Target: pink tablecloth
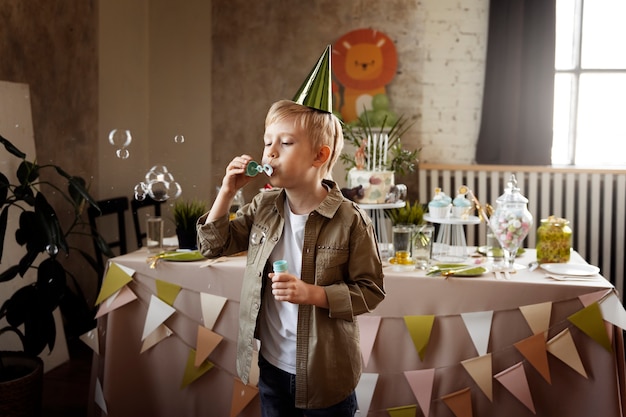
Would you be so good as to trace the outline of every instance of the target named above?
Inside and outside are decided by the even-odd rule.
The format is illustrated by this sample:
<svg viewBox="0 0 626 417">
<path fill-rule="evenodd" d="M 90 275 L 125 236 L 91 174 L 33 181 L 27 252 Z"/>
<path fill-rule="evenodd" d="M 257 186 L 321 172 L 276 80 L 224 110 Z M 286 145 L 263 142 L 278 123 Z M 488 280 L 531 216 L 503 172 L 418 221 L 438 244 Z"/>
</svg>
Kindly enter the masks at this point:
<svg viewBox="0 0 626 417">
<path fill-rule="evenodd" d="M 614 287 L 603 278 L 586 281 L 556 281 L 548 278 L 540 271 L 520 270 L 508 280 L 496 280 L 492 273 L 475 278 L 454 278 L 426 277 L 420 272 L 394 272 L 386 266 L 385 288 L 388 296 L 369 316 L 381 319 L 370 356 L 363 372 L 379 376 L 370 399 L 369 417 L 388 417 L 390 408 L 416 406 L 415 416 L 425 415 L 404 372 L 418 370 L 434 370 L 429 416 L 456 416 L 444 399 L 448 395 L 469 388 L 470 408 L 474 416 L 623 416 L 624 384 L 624 348 L 621 328 L 608 326 L 612 339 L 611 353 L 569 321 L 568 317 L 584 308 L 578 296 L 604 291 L 610 294 Z M 242 273 L 245 263 L 245 257 L 232 257 L 207 267 L 201 262 L 162 262 L 153 270 L 146 262 L 147 253 L 142 250 L 111 260 L 135 271 L 129 287 L 139 298 L 111 312 L 99 320 L 101 355 L 95 355 L 92 385 L 94 396 L 100 384 L 109 417 L 152 416 L 230 416 L 235 373 L 235 354 Z M 586 379 L 552 354 L 547 353 L 551 382 L 547 382 L 514 345 L 534 334 L 519 308 L 538 304 L 552 302 L 547 341 L 563 330 L 569 329 L 576 351 L 587 374 Z M 490 401 L 461 363 L 479 356 L 462 314 L 493 311 L 488 344 L 493 376 L 521 362 L 535 414 L 498 380 L 492 377 L 493 401 Z M 189 351 L 195 348 L 198 326 L 202 324 L 200 293 L 220 295 L 228 299 L 212 330 L 224 338 L 209 358 L 215 367 L 181 390 L 181 383 Z M 151 294 L 156 294 L 156 280 L 177 284 L 183 287 L 173 305 L 177 311 L 164 323 L 174 334 L 141 354 L 141 339 Z M 435 315 L 430 338 L 421 360 L 405 323 L 405 316 L 422 316 Z M 260 404 L 257 395 L 239 415 L 245 417 L 260 416 Z M 534 251 L 529 250 L 518 260 L 522 265 L 534 260 Z M 95 403 L 90 408 L 90 415 L 105 415 Z M 575 253 L 572 262 L 584 262 Z"/>
</svg>

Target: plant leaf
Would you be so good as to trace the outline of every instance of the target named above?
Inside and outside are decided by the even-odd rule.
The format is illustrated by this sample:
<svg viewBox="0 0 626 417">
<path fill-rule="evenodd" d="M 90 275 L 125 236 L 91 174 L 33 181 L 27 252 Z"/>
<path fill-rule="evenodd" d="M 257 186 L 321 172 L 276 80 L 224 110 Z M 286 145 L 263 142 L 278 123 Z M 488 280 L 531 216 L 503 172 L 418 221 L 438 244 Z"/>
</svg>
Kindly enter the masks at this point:
<svg viewBox="0 0 626 417">
<path fill-rule="evenodd" d="M 0 143 L 2 143 L 5 147 L 8 152 L 21 159 L 24 159 L 27 155 L 21 151 L 16 147 L 8 140 L 0 135 Z"/>
<path fill-rule="evenodd" d="M 66 254 L 68 251 L 68 245 L 62 231 L 58 218 L 54 209 L 48 202 L 42 193 L 37 193 L 35 200 L 35 212 L 45 231 L 47 236 L 47 244 L 54 244 L 58 249 L 63 250 Z"/>
<path fill-rule="evenodd" d="M 9 206 L 5 206 L 0 214 L 0 264 L 3 256 L 4 243 L 6 232 L 8 221 L 8 216 Z"/>
</svg>

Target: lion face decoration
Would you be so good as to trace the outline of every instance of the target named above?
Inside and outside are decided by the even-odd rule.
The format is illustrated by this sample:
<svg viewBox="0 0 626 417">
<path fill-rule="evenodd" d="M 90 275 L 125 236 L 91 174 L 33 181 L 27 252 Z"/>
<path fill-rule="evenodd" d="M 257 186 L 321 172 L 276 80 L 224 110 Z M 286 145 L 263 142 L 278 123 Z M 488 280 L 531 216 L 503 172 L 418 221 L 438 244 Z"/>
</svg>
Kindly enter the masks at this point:
<svg viewBox="0 0 626 417">
<path fill-rule="evenodd" d="M 333 48 L 332 70 L 336 79 L 341 86 L 334 91 L 338 94 L 335 101 L 335 110 L 339 112 L 346 123 L 357 119 L 364 110 L 372 110 L 372 97 L 382 94 L 386 95 L 386 85 L 394 78 L 397 68 L 397 55 L 394 43 L 386 34 L 372 29 L 357 29 L 344 35 L 334 43 Z"/>
</svg>

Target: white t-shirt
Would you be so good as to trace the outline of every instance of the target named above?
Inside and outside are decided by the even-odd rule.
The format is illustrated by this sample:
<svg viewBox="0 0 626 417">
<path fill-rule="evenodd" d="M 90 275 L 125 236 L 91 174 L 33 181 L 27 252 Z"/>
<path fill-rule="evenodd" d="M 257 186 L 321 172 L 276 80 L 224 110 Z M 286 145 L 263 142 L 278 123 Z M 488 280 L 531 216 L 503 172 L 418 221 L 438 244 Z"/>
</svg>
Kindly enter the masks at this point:
<svg viewBox="0 0 626 417">
<path fill-rule="evenodd" d="M 292 374 L 296 374 L 296 341 L 298 310 L 298 305 L 284 301 L 277 301 L 273 296 L 271 286 L 267 287 L 264 296 L 264 310 L 260 320 L 261 355 L 270 363 L 280 369 Z M 285 199 L 284 212 L 286 213 L 283 234 L 274 249 L 270 257 L 270 263 L 282 259 L 287 260 L 288 272 L 299 278 L 301 275 L 302 255 L 305 225 L 309 215 L 296 215 L 291 212 L 287 199 Z"/>
</svg>

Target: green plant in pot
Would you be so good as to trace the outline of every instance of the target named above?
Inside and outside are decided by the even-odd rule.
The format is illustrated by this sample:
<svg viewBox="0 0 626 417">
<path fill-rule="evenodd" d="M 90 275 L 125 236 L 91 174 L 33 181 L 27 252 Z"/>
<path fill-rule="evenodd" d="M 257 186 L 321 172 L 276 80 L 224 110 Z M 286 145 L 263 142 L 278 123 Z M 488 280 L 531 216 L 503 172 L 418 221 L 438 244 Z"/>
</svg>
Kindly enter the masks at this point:
<svg viewBox="0 0 626 417">
<path fill-rule="evenodd" d="M 26 155 L 1 135 L 0 142 L 10 157 L 18 158 L 19 164 L 14 176 L 18 184 L 12 184 L 5 173 L 0 172 L 0 260 L 3 266 L 0 272 L 0 283 L 21 279 L 30 270 L 36 270 L 36 281 L 20 287 L 6 299 L 0 308 L 0 319 L 6 319 L 6 325 L 0 328 L 0 345 L 3 338 L 13 334 L 20 340 L 25 355 L 35 357 L 44 351 L 47 346 L 51 352 L 55 346 L 57 331 L 52 313 L 57 307 L 66 308 L 71 314 L 63 313 L 67 323 L 74 322 L 76 311 L 81 313 L 80 321 L 93 325 L 94 308 L 88 305 L 76 276 L 66 269 L 59 259 L 61 254 L 66 257 L 75 252 L 80 253 L 97 272 L 97 265 L 93 256 L 78 248 L 70 247 L 67 239 L 73 234 L 90 236 L 88 223 L 81 219 L 86 204 L 98 206 L 87 190 L 83 179 L 69 174 L 59 166 L 50 164 L 42 165 L 26 159 Z M 14 211 L 19 214 L 19 222 L 14 237 L 17 244 L 24 249 L 20 259 L 2 259 L 9 220 Z M 63 209 L 73 215 L 73 221 L 63 229 L 55 210 L 48 201 L 45 192 L 62 197 Z M 1 352 L 0 357 L 0 381 L 8 379 L 8 372 L 15 369 L 7 357 L 8 352 Z M 49 181 L 43 180 L 39 175 L 44 172 L 48 175 L 58 175 L 58 179 L 68 184 L 66 192 Z M 100 279 L 94 271 L 94 279 Z M 5 400 L 0 397 L 0 404 Z M 110 253 L 108 246 L 105 252 Z"/>
<path fill-rule="evenodd" d="M 179 242 L 179 248 L 184 249 L 197 249 L 197 244 L 196 223 L 199 217 L 203 215 L 207 210 L 207 206 L 205 202 L 197 199 L 190 200 L 188 199 L 180 199 L 175 201 L 173 208 L 173 214 L 176 231 Z"/>
</svg>

